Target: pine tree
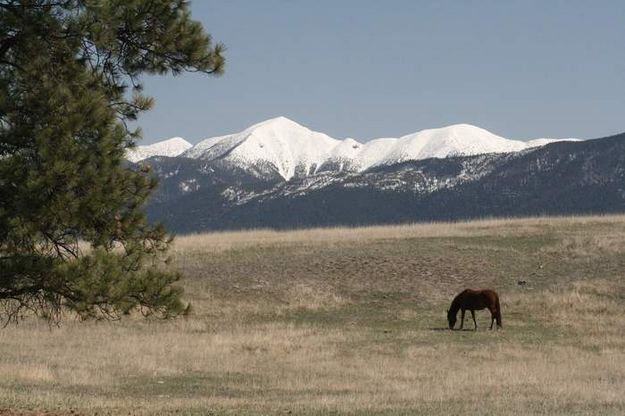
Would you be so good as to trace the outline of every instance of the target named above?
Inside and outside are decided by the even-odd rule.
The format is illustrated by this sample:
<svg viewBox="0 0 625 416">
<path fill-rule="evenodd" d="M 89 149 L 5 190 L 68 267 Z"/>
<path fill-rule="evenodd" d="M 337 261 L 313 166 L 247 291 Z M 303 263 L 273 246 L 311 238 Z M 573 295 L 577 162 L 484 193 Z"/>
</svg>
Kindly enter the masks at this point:
<svg viewBox="0 0 625 416">
<path fill-rule="evenodd" d="M 132 169 L 124 160 L 125 151 L 140 139 L 140 131 L 129 129 L 128 123 L 150 108 L 152 100 L 142 94 L 140 75 L 195 71 L 210 74 L 220 74 L 224 64 L 222 45 L 214 44 L 198 22 L 191 20 L 187 2 L 179 0 L 4 0 L 0 2 L 0 306 L 3 319 L 18 319 L 26 309 L 52 320 L 59 319 L 64 311 L 70 311 L 84 318 L 115 318 L 138 309 L 145 313 L 167 318 L 185 311 L 180 289 L 174 284 L 181 276 L 162 267 L 170 239 L 162 226 L 148 224 L 142 206 L 157 184 L 146 168 Z"/>
</svg>

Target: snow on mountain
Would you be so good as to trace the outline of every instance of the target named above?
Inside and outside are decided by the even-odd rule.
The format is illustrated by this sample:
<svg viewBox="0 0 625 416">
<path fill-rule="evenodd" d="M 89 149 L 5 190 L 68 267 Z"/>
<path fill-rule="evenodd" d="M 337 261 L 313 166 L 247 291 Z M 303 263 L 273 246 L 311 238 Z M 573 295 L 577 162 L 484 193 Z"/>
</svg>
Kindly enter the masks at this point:
<svg viewBox="0 0 625 416">
<path fill-rule="evenodd" d="M 163 156 L 174 157 L 179 155 L 193 146 L 193 145 L 182 138 L 176 137 L 149 145 L 137 146 L 136 148 L 127 150 L 126 158 L 130 161 L 135 163 L 153 156 Z"/>
<path fill-rule="evenodd" d="M 312 173 L 328 158 L 332 149 L 341 142 L 322 133 L 315 132 L 284 117 L 278 117 L 254 125 L 240 133 L 214 138 L 206 139 L 184 153 L 183 156 L 205 160 L 226 159 L 241 164 L 263 163 L 272 166 L 284 179 L 288 180 L 295 175 L 296 171 L 301 172 L 305 175 Z"/>
<path fill-rule="evenodd" d="M 535 139 L 525 142 L 527 147 L 527 148 L 531 148 L 540 147 L 546 145 L 550 143 L 562 141 L 568 141 L 575 142 L 580 141 L 580 139 L 572 138 L 559 139 L 547 138 L 538 138 L 540 139 Z"/>
<path fill-rule="evenodd" d="M 362 143 L 350 138 L 341 141 L 319 132 L 315 132 L 284 117 L 278 117 L 254 125 L 239 133 L 206 139 L 182 153 L 184 157 L 194 158 L 208 161 L 220 159 L 234 163 L 238 166 L 264 166 L 272 169 L 286 180 L 296 176 L 306 176 L 317 172 L 322 165 L 337 170 L 361 171 L 375 166 L 388 165 L 413 160 L 454 156 L 468 156 L 482 154 L 515 152 L 544 145 L 559 140 L 555 139 L 538 139 L 527 142 L 503 138 L 481 128 L 467 124 L 459 124 L 441 128 L 424 130 L 398 138 L 381 138 Z"/>
<path fill-rule="evenodd" d="M 525 142 L 509 140 L 493 134 L 486 130 L 467 124 L 459 124 L 441 128 L 423 130 L 410 135 L 404 136 L 397 140 L 394 149 L 385 162 L 399 162 L 409 159 L 441 158 L 458 155 L 474 155 L 478 154 L 514 152 L 525 148 Z"/>
</svg>

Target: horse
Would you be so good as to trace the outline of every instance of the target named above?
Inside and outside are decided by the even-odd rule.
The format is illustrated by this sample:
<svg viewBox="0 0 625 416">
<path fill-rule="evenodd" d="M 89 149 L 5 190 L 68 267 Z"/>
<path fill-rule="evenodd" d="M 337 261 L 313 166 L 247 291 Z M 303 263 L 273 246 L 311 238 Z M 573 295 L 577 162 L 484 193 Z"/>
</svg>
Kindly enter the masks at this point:
<svg viewBox="0 0 625 416">
<path fill-rule="evenodd" d="M 461 320 L 460 329 L 463 328 L 465 313 L 466 310 L 470 310 L 475 326 L 475 330 L 477 330 L 477 325 L 475 317 L 475 310 L 480 310 L 488 308 L 491 314 L 491 323 L 490 327 L 491 331 L 496 320 L 498 329 L 502 327 L 501 309 L 498 295 L 495 291 L 488 289 L 477 290 L 469 289 L 465 289 L 454 298 L 451 304 L 450 308 L 447 312 L 447 317 L 450 329 L 453 329 L 456 323 L 457 310 L 461 309 Z"/>
</svg>

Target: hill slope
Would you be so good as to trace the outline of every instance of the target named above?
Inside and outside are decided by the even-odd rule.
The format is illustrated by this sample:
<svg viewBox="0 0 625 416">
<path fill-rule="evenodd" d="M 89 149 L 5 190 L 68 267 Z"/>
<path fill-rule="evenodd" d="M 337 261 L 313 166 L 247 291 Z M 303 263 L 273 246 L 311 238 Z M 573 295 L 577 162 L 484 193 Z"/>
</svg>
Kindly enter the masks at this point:
<svg viewBox="0 0 625 416">
<path fill-rule="evenodd" d="M 411 160 L 421 160 L 431 158 L 443 158 L 451 156 L 515 152 L 546 144 L 555 140 L 543 139 L 526 142 L 506 139 L 478 127 L 466 124 L 461 124 L 435 129 L 424 130 L 398 138 L 384 138 L 361 143 L 354 139 L 337 140 L 325 134 L 313 131 L 285 117 L 277 117 L 254 125 L 239 133 L 210 138 L 202 141 L 182 153 L 182 157 L 210 162 L 219 161 L 247 171 L 256 176 L 267 179 L 277 177 L 287 181 L 316 174 L 320 172 L 359 172 L 373 167 L 389 165 Z M 135 152 L 130 160 L 135 162 L 153 156 L 178 156 L 178 153 L 142 149 L 142 153 Z M 160 148 L 167 146 L 165 141 L 149 147 Z"/>
<path fill-rule="evenodd" d="M 163 221 L 175 232 L 193 232 L 202 230 L 268 227 L 285 228 L 336 225 L 351 225 L 458 219 L 491 216 L 514 216 L 621 212 L 625 211 L 625 134 L 581 142 L 560 142 L 512 153 L 434 158 L 374 166 L 363 171 L 323 170 L 286 181 L 278 174 L 263 179 L 243 168 L 237 168 L 222 159 L 208 161 L 180 158 L 163 158 L 150 161 L 161 178 L 161 185 L 148 208 L 150 218 Z"/>
</svg>

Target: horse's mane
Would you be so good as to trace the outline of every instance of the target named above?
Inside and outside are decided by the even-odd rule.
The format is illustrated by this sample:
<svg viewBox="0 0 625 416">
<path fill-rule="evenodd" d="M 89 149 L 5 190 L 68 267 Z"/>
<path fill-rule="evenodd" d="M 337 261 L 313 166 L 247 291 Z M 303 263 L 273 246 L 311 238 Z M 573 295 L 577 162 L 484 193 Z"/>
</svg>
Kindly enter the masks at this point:
<svg viewBox="0 0 625 416">
<path fill-rule="evenodd" d="M 466 289 L 455 296 L 450 306 L 449 312 L 455 314 L 460 308 L 461 299 L 462 295 L 466 292 Z"/>
</svg>

